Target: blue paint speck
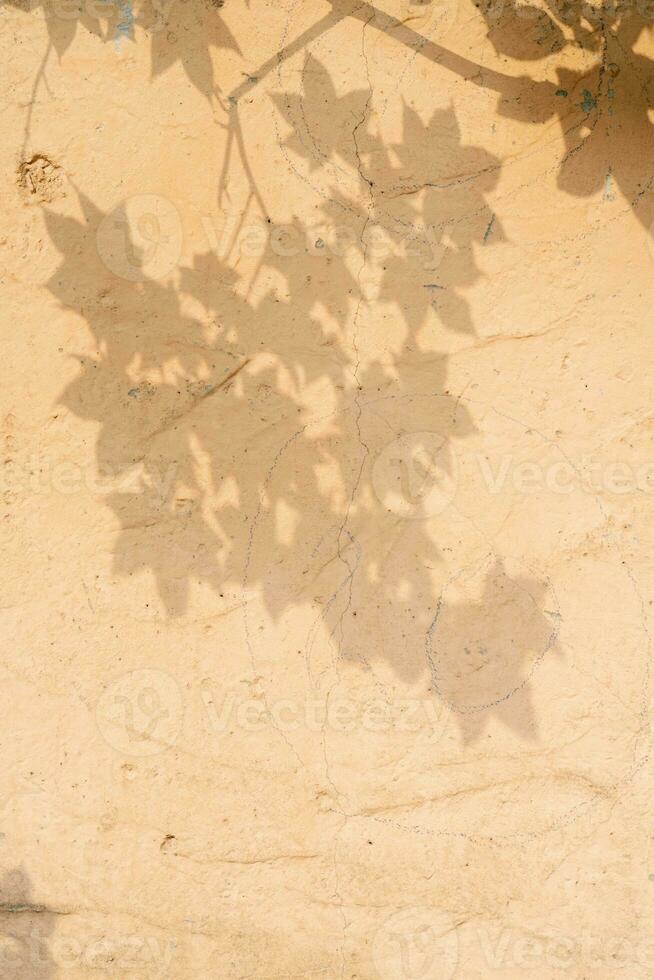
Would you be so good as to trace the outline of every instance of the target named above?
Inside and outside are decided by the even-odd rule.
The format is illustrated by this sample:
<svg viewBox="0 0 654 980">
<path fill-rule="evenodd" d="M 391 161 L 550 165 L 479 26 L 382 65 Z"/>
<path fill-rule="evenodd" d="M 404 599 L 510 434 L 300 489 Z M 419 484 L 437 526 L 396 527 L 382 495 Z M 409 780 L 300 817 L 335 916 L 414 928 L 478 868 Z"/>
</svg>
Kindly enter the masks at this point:
<svg viewBox="0 0 654 980">
<path fill-rule="evenodd" d="M 133 26 L 135 21 L 132 4 L 132 0 L 124 0 L 119 4 L 120 19 L 116 27 L 115 44 L 117 49 L 119 49 L 121 40 L 124 36 L 133 40 L 134 34 Z"/>
<path fill-rule="evenodd" d="M 585 88 L 582 93 L 583 99 L 581 106 L 582 110 L 587 114 L 591 112 L 595 108 L 597 104 L 595 99 L 590 91 Z"/>
</svg>

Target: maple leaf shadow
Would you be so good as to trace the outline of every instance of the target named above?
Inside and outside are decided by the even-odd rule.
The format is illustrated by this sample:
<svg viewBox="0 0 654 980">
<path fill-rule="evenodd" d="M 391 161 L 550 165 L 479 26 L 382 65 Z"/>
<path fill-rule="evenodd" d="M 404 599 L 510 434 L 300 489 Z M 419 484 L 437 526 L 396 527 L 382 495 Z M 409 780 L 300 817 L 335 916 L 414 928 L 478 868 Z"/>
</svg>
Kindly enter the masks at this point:
<svg viewBox="0 0 654 980">
<path fill-rule="evenodd" d="M 209 100 L 216 94 L 216 81 L 212 58 L 212 49 L 242 53 L 236 38 L 220 14 L 223 3 L 214 1 L 200 4 L 175 0 L 166 6 L 165 27 L 158 25 L 156 30 L 151 30 L 151 74 L 153 79 L 166 71 L 179 60 L 190 82 Z"/>
<path fill-rule="evenodd" d="M 531 680 L 546 655 L 560 653 L 557 641 L 560 617 L 557 609 L 547 608 L 553 597 L 546 583 L 518 573 L 509 574 L 500 558 L 476 570 L 474 581 L 478 594 L 465 601 L 440 601 L 428 632 L 427 651 L 435 690 L 456 716 L 466 743 L 479 740 L 494 715 L 510 729 L 534 741 L 538 735 L 538 721 L 534 709 Z"/>
<path fill-rule="evenodd" d="M 3 960 L 7 967 L 6 976 L 11 976 L 12 980 L 48 980 L 60 974 L 49 947 L 56 925 L 56 916 L 60 914 L 34 902 L 32 895 L 32 885 L 29 877 L 23 867 L 17 867 L 3 872 L 0 878 L 0 919 L 2 924 Z"/>
</svg>

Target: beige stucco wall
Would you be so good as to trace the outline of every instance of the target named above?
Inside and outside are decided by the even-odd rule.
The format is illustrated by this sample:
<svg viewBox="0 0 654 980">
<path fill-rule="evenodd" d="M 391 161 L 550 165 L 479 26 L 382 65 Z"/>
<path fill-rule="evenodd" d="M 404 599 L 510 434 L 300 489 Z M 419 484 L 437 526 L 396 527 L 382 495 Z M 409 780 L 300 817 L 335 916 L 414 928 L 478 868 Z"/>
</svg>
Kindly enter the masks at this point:
<svg viewBox="0 0 654 980">
<path fill-rule="evenodd" d="M 651 977 L 654 966 L 652 771 L 650 751 L 654 430 L 652 423 L 652 14 L 643 3 L 615 11 L 440 2 L 178 0 L 143 6 L 59 2 L 2 6 L 2 525 L 2 765 L 0 773 L 0 976 L 30 980 L 60 977 L 399 980 Z"/>
</svg>

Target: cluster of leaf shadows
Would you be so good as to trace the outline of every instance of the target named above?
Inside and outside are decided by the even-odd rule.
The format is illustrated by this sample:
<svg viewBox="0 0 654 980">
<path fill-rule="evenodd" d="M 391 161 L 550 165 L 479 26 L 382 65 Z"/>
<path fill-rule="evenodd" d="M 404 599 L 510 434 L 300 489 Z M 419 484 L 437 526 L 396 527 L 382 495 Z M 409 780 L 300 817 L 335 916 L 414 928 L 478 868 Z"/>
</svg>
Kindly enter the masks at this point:
<svg viewBox="0 0 654 980">
<path fill-rule="evenodd" d="M 486 201 L 499 177 L 500 160 L 463 141 L 454 108 L 438 109 L 427 121 L 405 106 L 401 142 L 387 147 L 369 124 L 370 89 L 340 96 L 323 63 L 307 53 L 301 95 L 275 94 L 272 108 L 287 125 L 286 152 L 310 171 L 347 172 L 348 183 L 335 182 L 323 199 L 322 216 L 328 228 L 347 225 L 356 235 L 346 250 L 315 241 L 289 253 L 270 235 L 252 284 L 243 284 L 235 264 L 209 247 L 167 281 L 120 279 L 99 258 L 95 236 L 105 215 L 81 195 L 81 220 L 46 211 L 47 228 L 62 262 L 48 285 L 63 307 L 82 314 L 93 336 L 96 354 L 79 358 L 79 375 L 62 396 L 67 408 L 98 425 L 97 470 L 112 475 L 139 470 L 139 485 L 105 497 L 120 526 L 115 548 L 115 573 L 124 577 L 149 570 L 169 615 L 183 615 L 194 581 L 223 594 L 242 585 L 260 596 L 273 621 L 303 603 L 316 608 L 338 659 L 357 661 L 365 671 L 383 659 L 406 684 L 430 673 L 433 691 L 457 712 L 465 740 L 479 738 L 492 712 L 526 738 L 537 732 L 528 682 L 535 660 L 552 647 L 551 625 L 542 611 L 546 587 L 538 581 L 509 575 L 500 561 L 489 568 L 483 600 L 444 609 L 439 605 L 438 566 L 442 560 L 429 520 L 405 520 L 387 505 L 375 482 L 374 465 L 386 446 L 409 432 L 437 432 L 445 442 L 438 464 L 448 468 L 448 446 L 472 433 L 473 423 L 464 403 L 447 390 L 446 357 L 432 341 L 442 331 L 474 332 L 465 292 L 480 276 L 475 259 L 493 220 L 498 242 L 503 234 Z M 648 61 L 631 50 L 645 25 L 638 14 L 603 16 L 599 26 L 561 9 L 526 16 L 514 6 L 482 10 L 495 49 L 513 59 L 544 58 L 572 43 L 598 55 L 587 77 L 561 68 L 557 84 L 483 70 L 367 4 L 332 3 L 312 37 L 347 16 L 389 33 L 435 63 L 499 94 L 499 112 L 538 126 L 558 115 L 570 146 L 558 179 L 571 194 L 591 194 L 605 181 L 607 166 L 642 222 L 648 221 L 648 198 L 638 174 L 646 134 Z M 193 82 L 209 93 L 209 70 L 196 74 L 195 33 L 184 63 Z M 370 257 L 371 226 L 382 226 L 391 246 L 377 263 Z M 364 279 L 374 266 L 378 287 L 374 299 L 367 296 Z M 184 51 L 183 32 L 174 51 L 156 55 L 163 66 Z M 307 242 L 307 229 L 297 220 L 294 241 Z M 630 141 L 615 145 L 619 127 L 627 127 Z M 138 246 L 126 238 L 125 247 L 138 256 Z M 396 474 L 399 487 L 404 476 L 399 459 Z"/>
</svg>

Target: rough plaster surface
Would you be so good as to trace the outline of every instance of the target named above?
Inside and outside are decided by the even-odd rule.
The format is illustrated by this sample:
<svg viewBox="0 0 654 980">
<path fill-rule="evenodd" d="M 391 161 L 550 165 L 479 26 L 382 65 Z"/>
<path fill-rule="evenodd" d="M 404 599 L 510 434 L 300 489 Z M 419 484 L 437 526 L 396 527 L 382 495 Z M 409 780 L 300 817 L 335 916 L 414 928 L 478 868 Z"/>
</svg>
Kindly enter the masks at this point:
<svg viewBox="0 0 654 980">
<path fill-rule="evenodd" d="M 65 977 L 388 980 L 652 977 L 654 969 L 654 870 L 650 747 L 654 434 L 652 410 L 652 12 L 645 3 L 613 8 L 502 3 L 317 0 L 163 0 L 158 4 L 10 0 L 1 7 L 2 85 L 2 759 L 0 778 L 0 976 L 25 980 Z"/>
</svg>

